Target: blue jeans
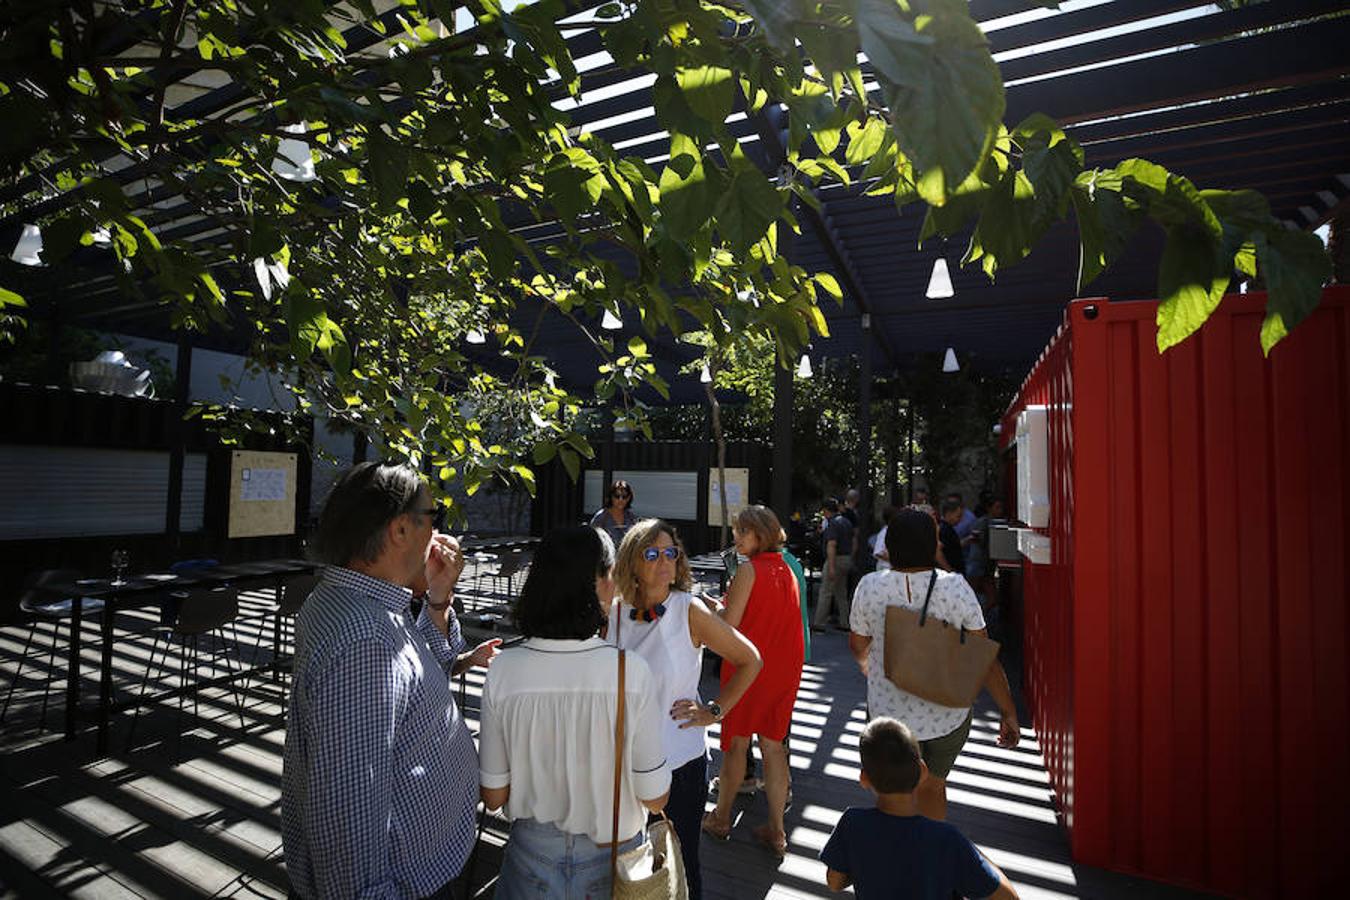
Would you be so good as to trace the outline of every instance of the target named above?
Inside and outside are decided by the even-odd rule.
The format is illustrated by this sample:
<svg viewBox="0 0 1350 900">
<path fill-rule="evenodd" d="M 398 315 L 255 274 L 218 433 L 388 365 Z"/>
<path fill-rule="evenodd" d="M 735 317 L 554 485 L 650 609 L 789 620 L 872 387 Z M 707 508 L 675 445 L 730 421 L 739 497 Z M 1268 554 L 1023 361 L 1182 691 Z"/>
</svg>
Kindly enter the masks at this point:
<svg viewBox="0 0 1350 900">
<path fill-rule="evenodd" d="M 514 900 L 526 898 L 557 898 L 565 900 L 604 900 L 610 896 L 610 848 L 598 846 L 586 836 L 567 834 L 553 825 L 526 818 L 513 821 L 504 851 L 500 872 L 494 895 L 499 900 Z M 619 853 L 641 846 L 646 839 L 645 830 L 619 845 Z"/>
<path fill-rule="evenodd" d="M 699 853 L 701 826 L 708 794 L 707 769 L 706 757 L 700 756 L 673 770 L 670 794 L 665 811 L 680 841 L 690 900 L 701 900 L 702 894 L 701 873 Z"/>
</svg>

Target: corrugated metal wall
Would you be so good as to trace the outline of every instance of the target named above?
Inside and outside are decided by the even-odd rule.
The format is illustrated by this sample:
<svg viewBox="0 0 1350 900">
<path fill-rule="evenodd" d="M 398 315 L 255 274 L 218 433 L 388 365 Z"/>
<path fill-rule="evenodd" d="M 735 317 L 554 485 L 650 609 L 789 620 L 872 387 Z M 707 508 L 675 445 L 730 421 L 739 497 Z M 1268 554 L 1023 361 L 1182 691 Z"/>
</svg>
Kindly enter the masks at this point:
<svg viewBox="0 0 1350 900">
<path fill-rule="evenodd" d="M 1063 333 L 1034 371 L 1012 411 L 1035 401 L 1070 410 L 1065 434 L 1050 434 L 1056 509 L 1052 516 L 1053 566 L 1026 566 L 1027 682 L 1056 792 L 1065 808 L 1076 860 L 1244 897 L 1334 895 L 1342 878 L 1331 881 L 1350 828 L 1350 613 L 1350 479 L 1350 289 L 1328 289 L 1318 311 L 1264 359 L 1258 341 L 1265 296 L 1230 296 L 1196 337 L 1161 357 L 1155 352 L 1155 303 L 1073 303 Z"/>
</svg>

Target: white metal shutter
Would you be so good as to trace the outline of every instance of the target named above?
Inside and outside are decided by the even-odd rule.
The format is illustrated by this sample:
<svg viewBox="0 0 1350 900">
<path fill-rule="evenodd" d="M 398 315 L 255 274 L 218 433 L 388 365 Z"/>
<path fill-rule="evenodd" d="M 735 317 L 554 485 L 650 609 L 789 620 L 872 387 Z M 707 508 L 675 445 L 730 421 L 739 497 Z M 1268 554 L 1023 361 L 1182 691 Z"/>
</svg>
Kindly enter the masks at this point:
<svg viewBox="0 0 1350 900">
<path fill-rule="evenodd" d="M 642 518 L 657 517 L 666 519 L 690 521 L 697 519 L 698 497 L 698 471 L 639 471 L 615 470 L 612 477 L 616 480 L 625 480 L 632 486 L 634 497 L 631 505 L 635 514 Z M 602 470 L 587 470 L 584 475 L 584 511 L 588 517 L 603 505 Z"/>
<path fill-rule="evenodd" d="M 0 540 L 127 534 L 164 533 L 170 454 L 166 452 L 51 446 L 0 445 Z M 200 520 L 205 484 L 205 460 L 200 454 L 194 454 L 194 464 L 185 468 L 194 475 L 195 520 Z"/>
</svg>

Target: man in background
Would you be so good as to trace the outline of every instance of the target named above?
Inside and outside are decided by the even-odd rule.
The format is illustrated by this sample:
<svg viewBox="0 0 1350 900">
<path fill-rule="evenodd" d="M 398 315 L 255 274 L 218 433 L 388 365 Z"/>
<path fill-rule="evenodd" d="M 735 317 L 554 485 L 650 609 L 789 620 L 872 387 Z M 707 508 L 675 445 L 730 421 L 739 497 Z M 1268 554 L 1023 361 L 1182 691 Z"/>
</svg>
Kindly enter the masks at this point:
<svg viewBox="0 0 1350 900">
<path fill-rule="evenodd" d="M 849 613 L 848 577 L 852 569 L 855 528 L 841 512 L 839 501 L 828 497 L 822 504 L 822 543 L 825 558 L 824 569 L 818 601 L 812 624 L 815 629 L 823 630 L 829 619 L 832 606 L 838 605 L 837 626 L 847 630 Z"/>
</svg>

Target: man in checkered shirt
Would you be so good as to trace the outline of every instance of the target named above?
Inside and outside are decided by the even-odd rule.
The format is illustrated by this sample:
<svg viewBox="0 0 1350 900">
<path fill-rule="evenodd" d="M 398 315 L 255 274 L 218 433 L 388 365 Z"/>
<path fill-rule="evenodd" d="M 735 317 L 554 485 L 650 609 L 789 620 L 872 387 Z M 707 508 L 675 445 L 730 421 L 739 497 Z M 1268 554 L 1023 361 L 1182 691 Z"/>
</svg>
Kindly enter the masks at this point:
<svg viewBox="0 0 1350 900">
<path fill-rule="evenodd" d="M 362 462 L 340 477 L 326 503 L 316 532 L 316 549 L 327 570 L 298 615 L 295 669 L 287 726 L 282 783 L 282 824 L 285 860 L 294 892 L 304 898 L 448 897 L 474 843 L 479 768 L 472 738 L 452 696 L 450 677 L 471 665 L 491 663 L 498 641 L 487 641 L 468 654 L 450 600 L 464 563 L 456 541 L 433 530 L 437 509 L 418 473 L 406 466 Z M 414 590 L 428 594 L 415 621 L 410 611 Z"/>
</svg>

